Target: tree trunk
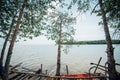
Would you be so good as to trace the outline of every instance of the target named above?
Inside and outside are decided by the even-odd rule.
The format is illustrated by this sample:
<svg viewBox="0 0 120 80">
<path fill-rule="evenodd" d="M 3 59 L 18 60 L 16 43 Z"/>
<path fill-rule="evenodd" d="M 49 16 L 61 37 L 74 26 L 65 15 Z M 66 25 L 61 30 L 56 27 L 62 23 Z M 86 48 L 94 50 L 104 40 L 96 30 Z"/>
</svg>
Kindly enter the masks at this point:
<svg viewBox="0 0 120 80">
<path fill-rule="evenodd" d="M 102 0 L 98 0 L 99 2 L 100 7 L 102 15 L 102 16 L 104 27 L 105 34 L 107 46 L 107 56 L 108 62 L 107 60 L 108 64 L 108 68 L 109 80 L 118 80 L 117 77 L 117 72 L 115 66 L 114 52 L 114 49 L 113 48 L 111 39 L 108 26 L 106 19 L 106 11 L 105 13 L 103 5 Z"/>
<path fill-rule="evenodd" d="M 5 70 L 8 75 L 8 71 L 10 62 L 13 49 L 14 45 L 17 35 L 19 28 L 20 23 L 22 16 L 25 5 L 27 2 L 27 0 L 24 0 L 22 7 L 20 10 L 19 16 L 18 17 L 17 22 L 13 36 L 10 44 L 8 52 L 6 61 L 5 66 Z"/>
<path fill-rule="evenodd" d="M 62 22 L 61 20 L 60 27 L 59 37 L 58 44 L 58 50 L 57 61 L 57 65 L 56 76 L 60 76 L 60 72 L 61 64 L 61 40 L 62 28 Z M 59 78 L 56 80 L 61 80 Z"/>
<path fill-rule="evenodd" d="M 12 23 L 11 23 L 9 31 L 7 35 L 6 36 L 5 43 L 4 41 L 3 47 L 1 53 L 1 59 L 0 57 L 1 61 L 2 66 L 3 64 L 3 60 L 5 52 L 6 46 L 7 46 L 7 42 L 9 38 L 14 24 L 15 20 L 14 17 L 15 19 L 15 15 L 12 20 Z"/>
</svg>

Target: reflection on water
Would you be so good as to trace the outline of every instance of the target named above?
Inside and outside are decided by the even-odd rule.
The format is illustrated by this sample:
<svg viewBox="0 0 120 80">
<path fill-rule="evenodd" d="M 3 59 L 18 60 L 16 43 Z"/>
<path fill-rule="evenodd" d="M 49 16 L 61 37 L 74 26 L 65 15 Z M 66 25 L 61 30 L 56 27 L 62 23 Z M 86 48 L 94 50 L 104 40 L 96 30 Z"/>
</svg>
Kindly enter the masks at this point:
<svg viewBox="0 0 120 80">
<path fill-rule="evenodd" d="M 72 45 L 72 48 L 69 44 L 69 50 L 64 48 L 66 46 L 62 47 L 65 49 L 62 49 L 61 61 L 62 67 L 61 73 L 66 73 L 66 65 L 68 65 L 69 69 L 69 73 L 82 73 L 87 72 L 91 65 L 89 64 L 92 62 L 97 63 L 100 57 L 102 57 L 102 60 L 100 64 L 104 65 L 107 60 L 105 50 L 106 52 L 106 45 L 82 45 L 78 46 L 76 45 Z M 19 64 L 17 63 L 23 62 L 22 66 L 25 67 L 36 70 L 41 67 L 40 66 L 42 63 L 45 71 L 47 69 L 49 73 L 54 73 L 56 69 L 56 65 L 57 51 L 57 46 L 51 45 L 16 45 L 14 49 L 12 57 L 11 62 L 12 65 Z M 120 46 L 116 45 L 118 46 L 115 45 L 115 56 L 116 62 L 120 63 L 120 58 L 119 60 L 120 54 L 118 52 Z M 119 73 L 120 72 L 120 68 L 118 68 Z M 2 45 L 0 48 L 1 49 Z"/>
</svg>

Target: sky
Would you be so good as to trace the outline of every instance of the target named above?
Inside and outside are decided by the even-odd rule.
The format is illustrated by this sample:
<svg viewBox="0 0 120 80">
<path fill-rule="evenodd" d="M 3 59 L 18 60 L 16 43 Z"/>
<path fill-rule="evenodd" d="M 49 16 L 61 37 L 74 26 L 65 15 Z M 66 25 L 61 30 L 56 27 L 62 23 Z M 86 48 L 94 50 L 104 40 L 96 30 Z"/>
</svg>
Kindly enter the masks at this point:
<svg viewBox="0 0 120 80">
<path fill-rule="evenodd" d="M 75 38 L 77 40 L 99 40 L 104 39 L 104 31 L 101 25 L 100 27 L 98 24 L 98 22 L 101 20 L 100 17 L 96 17 L 96 15 L 94 14 L 90 15 L 92 14 L 85 14 L 83 15 L 81 16 L 83 17 L 79 16 L 78 19 L 76 27 L 77 25 L 76 29 L 76 33 Z"/>
<path fill-rule="evenodd" d="M 86 40 L 84 41 L 91 40 L 101 40 L 105 39 L 103 27 L 102 29 L 102 26 L 98 26 L 98 22 L 102 19 L 99 17 L 98 17 L 94 14 L 91 15 L 90 12 L 86 12 L 88 13 L 81 14 L 78 16 L 77 17 L 76 26 L 75 24 L 76 28 L 75 26 L 76 31 L 75 32 L 74 39 L 77 41 L 82 41 Z M 20 41 L 15 44 L 30 44 L 34 45 L 33 44 L 37 45 L 46 44 L 55 44 L 55 42 L 51 40 L 46 40 L 48 39 L 44 36 L 41 36 L 34 38 L 31 40 L 32 39 L 27 39 L 27 41 Z M 75 11 L 77 8 L 74 7 L 72 11 Z M 4 40 L 0 40 L 3 44 Z M 65 9 L 60 9 L 63 10 Z"/>
<path fill-rule="evenodd" d="M 77 15 L 79 14 L 77 13 L 77 9 L 75 5 L 74 7 L 72 7 L 71 11 L 74 12 L 72 13 L 76 15 L 74 16 L 79 15 L 77 17 L 77 19 L 75 27 L 76 31 L 75 32 L 74 39 L 77 41 L 82 41 L 86 40 L 84 41 L 93 40 L 103 40 L 105 39 L 103 27 L 102 26 L 98 26 L 98 22 L 101 21 L 101 17 L 97 17 L 96 14 L 92 14 L 92 16 L 89 11 L 86 13 Z M 38 44 L 36 45 L 43 44 L 55 44 L 55 42 L 51 40 L 47 40 L 47 38 L 43 36 L 39 36 L 41 37 L 33 38 L 32 40 L 28 40 L 25 42 L 19 42 L 19 44 Z M 64 9 L 65 11 L 69 9 L 66 8 L 65 10 L 65 6 L 63 9 L 59 8 L 57 9 L 60 11 L 64 12 Z M 66 3 L 70 3 L 68 2 L 70 0 L 68 0 L 67 1 Z M 53 3 L 54 5 L 56 4 L 54 3 Z"/>
<path fill-rule="evenodd" d="M 92 14 L 85 13 L 87 14 L 79 15 L 77 18 L 76 25 L 75 29 L 76 27 L 75 36 L 74 34 L 74 39 L 78 41 L 83 41 L 86 40 L 84 41 L 91 40 L 101 40 L 105 39 L 103 27 L 98 25 L 98 22 L 102 19 L 100 17 L 96 17 L 96 15 L 94 14 L 90 15 Z M 37 45 L 46 44 L 55 44 L 55 42 L 51 40 L 46 40 L 48 39 L 44 36 L 40 36 L 36 38 L 31 39 L 33 40 L 29 39 L 26 41 L 21 41 L 16 44 L 32 44 L 33 46 L 33 44 Z"/>
<path fill-rule="evenodd" d="M 75 32 L 74 39 L 77 41 L 82 41 L 86 40 L 84 41 L 93 40 L 104 40 L 105 38 L 103 27 L 98 25 L 98 23 L 101 19 L 102 18 L 98 17 L 94 14 L 91 15 L 90 13 L 87 13 L 77 16 L 76 26 L 75 27 L 76 31 Z M 32 45 L 34 45 L 32 44 L 37 45 L 52 44 L 55 44 L 55 42 L 51 40 L 49 40 L 44 36 L 38 36 L 40 37 L 36 37 L 31 40 L 32 39 L 27 39 L 27 41 L 20 41 L 15 44 L 18 44 Z M 0 40 L 2 44 L 4 41 L 4 40 Z"/>
</svg>

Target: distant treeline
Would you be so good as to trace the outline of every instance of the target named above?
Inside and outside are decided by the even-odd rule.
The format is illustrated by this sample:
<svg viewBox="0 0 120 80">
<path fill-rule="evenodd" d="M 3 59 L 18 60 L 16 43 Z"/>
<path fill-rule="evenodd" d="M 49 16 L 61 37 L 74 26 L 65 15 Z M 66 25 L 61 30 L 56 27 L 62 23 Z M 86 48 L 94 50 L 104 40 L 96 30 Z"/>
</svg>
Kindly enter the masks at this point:
<svg viewBox="0 0 120 80">
<path fill-rule="evenodd" d="M 94 40 L 92 41 L 72 41 L 62 42 L 62 44 L 106 44 L 106 41 L 104 40 Z M 112 44 L 120 44 L 120 40 L 112 40 Z"/>
</svg>

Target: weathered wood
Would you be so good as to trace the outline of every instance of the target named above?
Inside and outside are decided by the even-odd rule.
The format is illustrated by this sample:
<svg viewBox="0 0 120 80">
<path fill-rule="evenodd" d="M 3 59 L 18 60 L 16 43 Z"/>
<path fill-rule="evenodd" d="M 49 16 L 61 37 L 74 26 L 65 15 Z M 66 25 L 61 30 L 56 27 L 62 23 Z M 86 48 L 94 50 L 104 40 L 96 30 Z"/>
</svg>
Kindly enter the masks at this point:
<svg viewBox="0 0 120 80">
<path fill-rule="evenodd" d="M 98 66 L 104 68 L 109 68 L 105 66 L 99 64 Z M 95 63 L 89 63 L 92 65 L 98 65 Z"/>
<path fill-rule="evenodd" d="M 30 74 L 27 74 L 25 75 L 21 78 L 18 80 L 23 80 L 27 78 L 29 75 Z"/>
<path fill-rule="evenodd" d="M 48 73 L 48 70 L 45 70 L 45 75 L 49 74 Z"/>
<path fill-rule="evenodd" d="M 37 71 L 24 67 L 22 67 L 22 69 L 32 72 L 36 72 Z"/>
<path fill-rule="evenodd" d="M 97 66 L 92 66 L 89 70 L 90 75 L 92 73 L 90 72 L 93 68 L 97 68 L 95 67 Z M 97 67 L 99 69 L 103 71 L 108 72 L 108 71 L 99 67 Z M 95 75 L 94 72 L 93 74 Z"/>
<path fill-rule="evenodd" d="M 94 71 L 94 75 L 95 74 L 99 65 L 102 58 L 101 56 L 96 67 Z"/>
<path fill-rule="evenodd" d="M 30 75 L 26 77 L 26 80 L 28 80 L 32 77 L 34 77 Z"/>
<path fill-rule="evenodd" d="M 116 63 L 114 64 L 120 66 L 120 64 L 118 63 Z"/>
<path fill-rule="evenodd" d="M 68 65 L 66 65 L 66 69 L 67 75 L 69 74 Z"/>
<path fill-rule="evenodd" d="M 13 70 L 21 65 L 23 63 L 20 63 L 14 66 L 9 68 L 9 70 Z"/>
<path fill-rule="evenodd" d="M 71 78 L 71 77 L 64 77 L 64 76 L 51 76 L 51 75 L 33 74 L 33 73 L 26 73 L 26 72 L 17 72 L 17 71 L 14 71 L 14 73 L 18 73 L 24 75 L 24 76 L 21 77 L 18 76 L 17 78 L 15 78 L 15 80 L 54 80 L 54 79 L 58 79 L 59 78 L 60 80 L 65 80 L 68 79 L 69 80 L 69 79 L 93 79 L 93 78 L 101 79 L 101 78 L 106 78 L 105 76 L 90 76 L 90 77 L 73 78 L 75 77 Z M 96 66 L 95 66 L 96 67 Z M 21 75 L 20 76 L 21 76 Z M 19 77 L 19 78 L 18 78 Z"/>
<path fill-rule="evenodd" d="M 22 74 L 18 76 L 17 75 L 16 80 L 17 80 L 21 79 L 25 74 Z"/>
<path fill-rule="evenodd" d="M 43 71 L 43 64 L 41 64 L 41 74 Z"/>
<path fill-rule="evenodd" d="M 12 72 L 17 73 L 26 74 L 24 75 L 28 74 L 34 76 L 46 76 L 47 77 L 49 75 L 37 74 L 25 72 L 14 71 Z"/>
<path fill-rule="evenodd" d="M 34 76 L 28 80 L 35 80 L 40 77 L 38 76 Z"/>
<path fill-rule="evenodd" d="M 12 79 L 17 76 L 21 74 L 19 73 L 14 73 L 10 74 L 8 78 L 11 79 Z"/>
<path fill-rule="evenodd" d="M 107 67 L 102 65 L 98 65 L 99 66 L 105 68 L 109 68 Z M 94 63 L 89 63 L 92 65 L 96 65 L 98 64 Z M 119 63 L 115 63 L 115 65 L 120 66 L 120 64 Z"/>
</svg>

